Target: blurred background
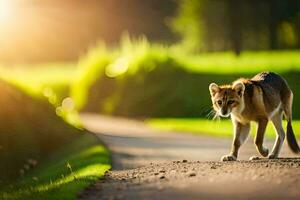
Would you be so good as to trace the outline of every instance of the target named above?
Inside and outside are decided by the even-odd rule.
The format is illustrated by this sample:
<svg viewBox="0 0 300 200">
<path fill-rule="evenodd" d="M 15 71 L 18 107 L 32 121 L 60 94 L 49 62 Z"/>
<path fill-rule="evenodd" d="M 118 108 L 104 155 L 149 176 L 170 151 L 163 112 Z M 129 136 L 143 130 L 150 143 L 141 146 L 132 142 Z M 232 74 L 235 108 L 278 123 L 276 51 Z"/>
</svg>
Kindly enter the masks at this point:
<svg viewBox="0 0 300 200">
<path fill-rule="evenodd" d="M 126 32 L 132 37 L 144 36 L 151 42 L 169 45 L 180 44 L 187 50 L 194 52 L 229 51 L 233 51 L 237 54 L 246 50 L 261 50 L 294 49 L 299 48 L 299 2 L 291 0 L 283 1 L 275 0 L 250 1 L 244 0 L 238 2 L 231 0 L 208 1 L 168 0 L 162 2 L 157 0 L 149 1 L 128 0 L 122 1 L 115 0 L 61 1 L 35 1 L 1 0 L 1 14 L 0 18 L 1 28 L 1 59 L 3 63 L 25 63 L 59 61 L 75 61 L 100 39 L 110 46 L 117 48 L 122 35 Z"/>
<path fill-rule="evenodd" d="M 157 0 L 146 0 L 142 2 L 137 0 L 65 1 L 16 1 L 1 0 L 0 31 L 0 60 L 6 74 L 16 81 L 22 81 L 21 85 L 48 92 L 53 90 L 59 104 L 65 97 L 71 97 L 77 109 L 81 110 L 136 117 L 205 117 L 210 106 L 206 87 L 210 81 L 219 82 L 227 82 L 241 76 L 251 76 L 262 70 L 272 70 L 283 74 L 297 86 L 296 72 L 299 68 L 298 49 L 300 45 L 300 2 L 291 0 L 284 1 L 276 0 L 250 1 L 245 0 L 237 2 L 230 0 L 197 1 L 189 0 L 167 0 L 162 2 Z M 300 112 L 295 111 L 295 116 L 300 116 Z"/>
<path fill-rule="evenodd" d="M 24 173 L 24 163 L 30 158 L 36 160 L 51 155 L 59 147 L 69 142 L 76 134 L 81 125 L 77 112 L 91 112 L 104 115 L 128 117 L 140 120 L 157 129 L 182 131 L 221 136 L 231 136 L 231 126 L 229 120 L 223 120 L 217 125 L 210 120 L 213 116 L 208 88 L 210 82 L 229 83 L 240 77 L 251 77 L 261 71 L 274 71 L 286 78 L 294 92 L 293 114 L 295 119 L 300 119 L 300 31 L 300 1 L 290 0 L 163 0 L 67 0 L 63 1 L 45 0 L 0 0 L 0 85 L 1 89 L 0 102 L 0 157 L 8 165 L 0 165 L 2 180 L 10 180 Z M 300 128 L 300 121 L 295 120 L 296 134 Z M 6 174 L 8 166 L 11 170 Z"/>
</svg>

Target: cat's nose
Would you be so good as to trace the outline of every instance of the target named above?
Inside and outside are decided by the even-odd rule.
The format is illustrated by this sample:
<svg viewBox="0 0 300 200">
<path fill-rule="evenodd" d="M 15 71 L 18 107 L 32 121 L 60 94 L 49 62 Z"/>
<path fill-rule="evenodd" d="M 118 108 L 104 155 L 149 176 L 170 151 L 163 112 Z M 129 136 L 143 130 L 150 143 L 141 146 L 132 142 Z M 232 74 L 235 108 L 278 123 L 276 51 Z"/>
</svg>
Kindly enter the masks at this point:
<svg viewBox="0 0 300 200">
<path fill-rule="evenodd" d="M 227 115 L 227 109 L 221 109 L 221 114 L 223 115 Z"/>
</svg>

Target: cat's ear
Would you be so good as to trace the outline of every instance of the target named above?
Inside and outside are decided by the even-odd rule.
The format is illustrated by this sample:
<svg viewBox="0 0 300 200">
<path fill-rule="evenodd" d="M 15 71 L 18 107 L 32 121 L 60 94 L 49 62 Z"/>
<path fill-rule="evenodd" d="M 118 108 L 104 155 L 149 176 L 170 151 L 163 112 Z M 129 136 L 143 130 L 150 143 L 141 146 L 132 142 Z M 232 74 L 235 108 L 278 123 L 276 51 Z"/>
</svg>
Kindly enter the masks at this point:
<svg viewBox="0 0 300 200">
<path fill-rule="evenodd" d="M 245 89 L 245 85 L 241 82 L 237 81 L 239 82 L 235 82 L 232 87 L 237 93 L 240 97 L 242 97 L 244 93 Z"/>
<path fill-rule="evenodd" d="M 212 97 L 216 95 L 215 94 L 219 92 L 220 90 L 219 86 L 215 83 L 211 83 L 209 86 L 209 90 Z"/>
</svg>

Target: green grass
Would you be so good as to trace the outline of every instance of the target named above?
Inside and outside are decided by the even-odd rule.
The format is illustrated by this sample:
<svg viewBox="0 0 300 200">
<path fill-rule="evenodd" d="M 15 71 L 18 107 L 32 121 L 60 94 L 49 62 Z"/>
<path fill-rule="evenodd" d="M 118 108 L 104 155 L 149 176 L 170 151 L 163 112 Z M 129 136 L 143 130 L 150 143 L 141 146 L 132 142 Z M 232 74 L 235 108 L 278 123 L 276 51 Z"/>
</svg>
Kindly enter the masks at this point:
<svg viewBox="0 0 300 200">
<path fill-rule="evenodd" d="M 69 87 L 76 76 L 76 63 L 46 63 L 42 64 L 39 64 L 27 66 L 0 66 L 0 78 L 13 83 L 20 86 L 29 93 L 37 95 L 42 94 L 48 89 L 50 88 L 54 89 L 58 89 L 64 87 Z"/>
<path fill-rule="evenodd" d="M 37 200 L 41 199 L 45 200 L 50 199 L 57 199 L 55 200 L 64 199 L 75 199 L 78 193 L 94 181 L 102 177 L 107 170 L 110 169 L 110 160 L 108 151 L 98 140 L 95 136 L 88 134 L 83 134 L 72 143 L 59 150 L 48 159 L 43 162 L 35 169 L 27 174 L 16 183 L 9 186 L 4 187 L 4 189 L 0 190 L 0 199 L 24 199 Z"/>
<path fill-rule="evenodd" d="M 240 56 L 236 56 L 233 52 L 226 52 L 206 53 L 194 56 L 190 56 L 182 54 L 177 56 L 178 62 L 182 64 L 186 69 L 192 72 L 199 73 L 227 74 L 252 74 L 263 71 L 275 71 L 281 73 L 292 71 L 300 71 L 300 53 L 299 49 L 294 51 L 260 51 L 254 52 L 248 51 L 242 52 Z"/>
<path fill-rule="evenodd" d="M 300 50 L 276 51 L 258 51 L 254 52 L 248 51 L 243 52 L 238 56 L 231 52 L 223 52 L 191 54 L 178 46 L 166 46 L 159 44 L 151 43 L 145 38 L 133 39 L 125 35 L 122 39 L 119 45 L 115 48 L 108 48 L 102 43 L 94 47 L 84 56 L 80 60 L 78 64 L 78 73 L 71 88 L 71 96 L 75 103 L 76 108 L 80 110 L 116 115 L 135 117 L 205 117 L 206 113 L 198 110 L 203 108 L 210 107 L 209 99 L 208 86 L 211 82 L 215 82 L 219 84 L 225 83 L 229 83 L 242 76 L 250 78 L 260 71 L 274 71 L 283 75 L 290 84 L 295 93 L 295 102 L 298 102 L 297 90 L 298 80 L 297 76 L 300 74 Z M 300 118 L 300 112 L 295 112 L 295 117 Z M 296 110 L 300 106 L 296 105 Z"/>
<path fill-rule="evenodd" d="M 167 46 L 151 43 L 144 37 L 134 40 L 125 35 L 122 39 L 119 46 L 112 48 L 107 47 L 104 43 L 100 43 L 88 51 L 86 55 L 82 56 L 76 64 L 68 63 L 48 64 L 29 67 L 0 68 L 0 76 L 32 93 L 47 96 L 50 102 L 58 108 L 60 115 L 73 124 L 79 123 L 75 115 L 67 115 L 68 111 L 63 111 L 62 101 L 67 97 L 71 97 L 73 110 L 93 112 L 98 112 L 103 114 L 120 115 L 132 117 L 205 117 L 206 111 L 210 106 L 210 99 L 207 87 L 212 81 L 220 84 L 229 83 L 240 77 L 251 77 L 259 71 L 276 71 L 285 77 L 294 92 L 294 118 L 300 118 L 300 92 L 299 88 L 300 62 L 300 50 L 276 51 L 258 51 L 254 52 L 248 51 L 243 52 L 238 56 L 231 52 L 223 52 L 190 54 L 177 46 Z"/>
<path fill-rule="evenodd" d="M 38 64 L 27 66 L 14 66 L 10 67 L 6 66 L 0 66 L 0 79 L 5 81 L 13 85 L 22 91 L 31 96 L 42 99 L 47 98 L 52 105 L 57 108 L 57 114 L 67 121 L 69 123 L 79 128 L 82 126 L 74 106 L 69 104 L 67 109 L 63 101 L 63 100 L 70 96 L 70 88 L 77 75 L 77 63 L 44 63 L 42 64 Z M 74 103 L 71 99 L 71 104 L 75 104 Z M 70 98 L 66 100 L 70 102 Z"/>
<path fill-rule="evenodd" d="M 203 135 L 223 137 L 233 137 L 233 128 L 231 121 L 226 119 L 216 120 L 211 120 L 195 118 L 190 119 L 186 118 L 170 118 L 166 119 L 149 119 L 145 121 L 149 126 L 154 128 L 158 130 L 175 131 L 186 133 L 191 133 Z M 267 127 L 266 136 L 269 138 L 275 138 L 275 132 L 273 127 L 270 122 Z M 293 121 L 293 126 L 295 134 L 300 138 L 300 121 Z M 251 133 L 255 135 L 256 126 L 253 122 L 251 128 Z M 284 122 L 284 128 L 285 126 L 285 120 Z"/>
<path fill-rule="evenodd" d="M 40 160 L 38 165 L 35 169 L 26 171 L 25 175 L 20 179 L 11 183 L 10 185 L 0 185 L 0 199 L 75 199 L 77 194 L 87 186 L 104 175 L 105 172 L 111 167 L 110 164 L 109 152 L 99 141 L 95 136 L 88 134 L 82 134 L 70 143 L 59 147 L 51 156 Z M 38 127 L 33 123 L 25 123 L 23 132 L 26 139 L 31 140 L 27 127 L 31 127 L 38 132 L 44 133 L 50 130 L 51 135 L 60 134 L 52 131 L 52 127 L 56 130 L 61 131 L 60 135 L 63 136 L 70 132 L 69 128 L 65 130 L 57 124 L 53 123 L 52 119 L 56 108 L 56 114 L 64 118 L 71 117 L 74 119 L 66 120 L 73 125 L 77 125 L 77 115 L 76 111 L 72 106 L 71 100 L 63 101 L 64 98 L 69 96 L 70 85 L 76 76 L 76 64 L 68 63 L 55 63 L 53 64 L 42 64 L 34 66 L 30 66 L 0 67 L 0 79 L 15 86 L 16 92 L 11 92 L 7 94 L 2 94 L 7 98 L 13 98 L 12 103 L 16 103 L 15 109 L 20 112 L 20 101 L 23 100 L 18 94 L 17 90 L 24 92 L 24 96 L 28 96 L 35 97 L 30 101 L 21 103 L 28 106 L 24 110 L 19 117 L 26 117 L 22 113 L 30 112 L 29 119 L 34 119 L 32 113 L 36 114 L 35 107 L 39 107 L 34 100 L 38 100 L 45 101 L 46 105 L 47 98 L 52 105 L 48 111 L 53 110 L 53 114 L 51 120 L 46 117 L 49 113 L 40 112 L 34 117 L 40 116 L 38 122 Z M 28 151 L 34 149 L 45 148 L 44 146 L 33 145 Z M 74 129 L 74 137 L 80 132 Z M 49 124 L 51 126 L 49 129 L 44 127 Z M 42 122 L 43 118 L 48 119 Z M 19 126 L 19 124 L 14 124 L 14 126 Z M 17 151 L 17 155 L 22 154 Z M 22 170 L 26 169 L 23 166 Z"/>
</svg>

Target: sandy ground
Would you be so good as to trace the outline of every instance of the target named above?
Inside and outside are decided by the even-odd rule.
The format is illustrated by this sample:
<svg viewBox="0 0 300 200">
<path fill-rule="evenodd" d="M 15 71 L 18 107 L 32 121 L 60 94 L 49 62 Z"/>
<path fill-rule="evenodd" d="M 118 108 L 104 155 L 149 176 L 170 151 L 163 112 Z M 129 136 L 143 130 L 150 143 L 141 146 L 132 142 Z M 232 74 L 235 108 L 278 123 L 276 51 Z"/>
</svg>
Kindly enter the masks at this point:
<svg viewBox="0 0 300 200">
<path fill-rule="evenodd" d="M 112 152 L 113 169 L 107 173 L 104 179 L 97 182 L 79 195 L 79 199 L 190 199 L 300 199 L 300 158 L 296 158 L 285 145 L 281 156 L 286 159 L 272 160 L 263 159 L 258 161 L 248 161 L 249 157 L 257 154 L 251 137 L 241 149 L 238 162 L 218 162 L 221 156 L 228 153 L 231 145 L 231 139 L 215 138 L 182 133 L 160 133 L 147 127 L 143 123 L 125 119 L 119 119 L 95 115 L 85 114 L 82 118 L 87 129 L 97 134 L 108 146 Z M 271 148 L 274 141 L 265 141 L 266 146 Z"/>
</svg>

